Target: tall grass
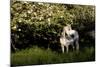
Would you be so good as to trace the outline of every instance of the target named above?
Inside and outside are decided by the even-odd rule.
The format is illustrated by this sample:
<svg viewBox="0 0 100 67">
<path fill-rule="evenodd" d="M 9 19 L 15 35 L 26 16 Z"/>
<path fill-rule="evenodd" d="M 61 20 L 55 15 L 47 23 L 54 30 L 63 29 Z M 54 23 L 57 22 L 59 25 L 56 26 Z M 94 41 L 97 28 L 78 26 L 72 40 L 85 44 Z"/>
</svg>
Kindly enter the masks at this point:
<svg viewBox="0 0 100 67">
<path fill-rule="evenodd" d="M 36 65 L 45 64 L 49 64 L 64 63 L 79 62 L 90 61 L 94 61 L 95 59 L 95 51 L 93 47 L 85 48 L 82 50 L 78 52 L 76 51 L 71 51 L 68 53 L 66 53 L 62 54 L 64 53 L 59 53 L 55 51 L 53 51 L 49 49 L 50 50 L 40 48 L 38 47 L 31 47 L 33 48 L 29 48 L 21 50 L 22 51 L 17 51 L 16 53 L 12 53 L 11 56 L 11 65 L 14 66 L 29 65 Z"/>
</svg>

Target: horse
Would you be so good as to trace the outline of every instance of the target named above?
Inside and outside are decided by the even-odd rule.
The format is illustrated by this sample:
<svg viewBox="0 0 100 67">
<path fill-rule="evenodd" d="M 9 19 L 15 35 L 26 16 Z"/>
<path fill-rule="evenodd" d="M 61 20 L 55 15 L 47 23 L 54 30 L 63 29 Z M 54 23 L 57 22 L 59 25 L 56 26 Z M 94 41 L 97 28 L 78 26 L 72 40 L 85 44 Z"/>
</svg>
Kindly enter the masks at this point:
<svg viewBox="0 0 100 67">
<path fill-rule="evenodd" d="M 66 47 L 66 50 L 68 54 L 69 46 L 69 45 L 73 45 L 72 46 L 74 50 L 74 46 L 73 43 L 74 45 L 74 40 L 72 38 L 70 39 L 67 37 L 63 35 L 61 35 L 60 40 L 62 51 L 64 54 L 64 47 Z"/>
<path fill-rule="evenodd" d="M 75 46 L 74 48 L 74 43 L 76 47 L 76 50 L 79 50 L 79 35 L 77 31 L 72 29 L 71 26 L 72 25 L 68 25 L 64 27 L 62 33 L 61 32 L 60 42 L 63 54 L 64 52 L 64 48 L 65 46 L 68 53 L 69 44 L 70 45 L 72 45 L 74 51 Z"/>
</svg>

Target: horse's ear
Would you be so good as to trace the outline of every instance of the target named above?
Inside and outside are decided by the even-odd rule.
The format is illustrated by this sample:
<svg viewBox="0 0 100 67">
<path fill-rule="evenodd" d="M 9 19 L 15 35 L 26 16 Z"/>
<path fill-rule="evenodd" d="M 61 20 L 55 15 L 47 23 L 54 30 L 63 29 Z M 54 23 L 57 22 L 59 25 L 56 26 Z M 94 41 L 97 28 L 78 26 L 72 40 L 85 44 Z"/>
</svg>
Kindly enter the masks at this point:
<svg viewBox="0 0 100 67">
<path fill-rule="evenodd" d="M 71 24 L 66 24 L 66 26 L 71 26 Z"/>
</svg>

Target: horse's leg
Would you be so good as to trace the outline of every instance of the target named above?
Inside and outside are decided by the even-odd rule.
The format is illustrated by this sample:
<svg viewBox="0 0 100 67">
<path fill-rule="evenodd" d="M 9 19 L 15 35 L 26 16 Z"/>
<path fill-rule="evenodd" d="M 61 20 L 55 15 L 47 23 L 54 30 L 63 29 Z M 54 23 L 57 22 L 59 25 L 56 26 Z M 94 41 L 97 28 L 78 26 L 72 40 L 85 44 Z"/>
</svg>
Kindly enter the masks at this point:
<svg viewBox="0 0 100 67">
<path fill-rule="evenodd" d="M 66 45 L 66 51 L 68 54 L 69 47 L 70 46 Z"/>
<path fill-rule="evenodd" d="M 64 52 L 64 45 L 61 45 L 62 51 L 63 54 Z"/>
<path fill-rule="evenodd" d="M 74 46 L 74 42 L 71 43 L 73 50 L 73 52 L 75 47 Z"/>
<path fill-rule="evenodd" d="M 79 45 L 78 40 L 75 41 L 76 47 L 77 52 L 79 49 Z"/>
</svg>

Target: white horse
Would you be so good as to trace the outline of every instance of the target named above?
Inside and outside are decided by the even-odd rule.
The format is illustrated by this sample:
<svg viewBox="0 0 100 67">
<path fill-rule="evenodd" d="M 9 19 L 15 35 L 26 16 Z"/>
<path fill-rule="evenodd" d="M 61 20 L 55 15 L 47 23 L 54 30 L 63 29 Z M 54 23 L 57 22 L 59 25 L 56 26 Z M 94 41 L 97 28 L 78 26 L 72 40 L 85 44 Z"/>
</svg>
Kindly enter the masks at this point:
<svg viewBox="0 0 100 67">
<path fill-rule="evenodd" d="M 66 47 L 66 50 L 68 54 L 69 46 L 69 45 L 73 45 L 72 46 L 74 50 L 74 44 L 73 46 L 74 42 L 74 41 L 71 37 L 71 39 L 66 37 L 63 35 L 61 35 L 60 40 L 62 51 L 64 54 L 64 47 Z M 63 34 L 63 33 L 62 32 L 62 34 Z"/>
<path fill-rule="evenodd" d="M 63 28 L 63 32 L 61 34 L 60 41 L 63 54 L 64 52 L 64 47 L 66 47 L 67 53 L 69 49 L 69 45 L 72 45 L 74 51 L 74 44 L 75 42 L 76 50 L 79 50 L 79 35 L 77 31 L 76 30 L 72 30 L 71 25 L 68 25 Z"/>
</svg>

